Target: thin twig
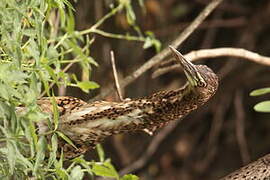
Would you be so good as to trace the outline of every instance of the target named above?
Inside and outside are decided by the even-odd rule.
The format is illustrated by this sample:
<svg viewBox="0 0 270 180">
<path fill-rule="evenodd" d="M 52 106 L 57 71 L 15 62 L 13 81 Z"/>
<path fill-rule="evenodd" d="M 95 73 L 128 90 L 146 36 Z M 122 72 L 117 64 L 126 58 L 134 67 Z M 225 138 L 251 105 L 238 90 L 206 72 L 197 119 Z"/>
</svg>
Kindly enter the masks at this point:
<svg viewBox="0 0 270 180">
<path fill-rule="evenodd" d="M 193 51 L 183 56 L 187 59 L 191 61 L 196 61 L 201 59 L 212 58 L 227 56 L 233 57 L 246 59 L 254 62 L 260 64 L 270 66 L 270 57 L 263 56 L 253 52 L 240 48 L 217 48 L 213 49 L 208 49 Z M 178 68 L 180 67 L 177 63 L 173 65 L 168 67 L 161 68 L 154 72 L 152 76 L 154 78 L 159 76 L 163 74 Z"/>
<path fill-rule="evenodd" d="M 210 133 L 209 131 L 208 146 L 206 152 L 206 154 L 201 161 L 196 163 L 197 171 L 200 172 L 200 173 L 205 171 L 213 161 L 218 151 L 218 147 L 217 143 L 221 133 L 224 121 L 224 115 L 228 109 L 231 101 L 230 95 L 229 97 L 228 94 L 224 94 L 218 101 L 219 103 L 213 106 L 212 113 L 213 111 L 213 120 L 211 126 Z"/>
<path fill-rule="evenodd" d="M 199 49 L 204 49 L 211 48 L 214 43 L 214 42 L 216 38 L 217 33 L 219 29 L 217 28 L 208 28 L 205 34 L 204 38 L 200 47 L 202 47 Z M 208 25 L 210 26 L 214 24 L 214 21 L 222 18 L 223 12 L 221 11 L 217 11 L 213 13 L 213 19 L 212 17 L 213 21 Z"/>
<path fill-rule="evenodd" d="M 72 62 L 68 64 L 63 70 L 63 72 L 65 72 L 76 62 Z M 46 93 L 46 90 L 44 90 L 39 97 L 39 98 L 43 97 Z M 55 84 L 55 82 L 53 82 L 49 85 L 49 89 L 51 89 Z"/>
<path fill-rule="evenodd" d="M 157 150 L 159 146 L 163 141 L 175 128 L 181 121 L 181 119 L 180 119 L 170 123 L 159 132 L 153 139 L 149 145 L 146 150 L 141 157 L 140 157 L 134 162 L 130 165 L 121 170 L 119 174 L 122 175 L 132 172 L 133 172 L 141 168 L 146 165 L 146 164 L 149 160 L 154 154 Z"/>
<path fill-rule="evenodd" d="M 79 32 L 80 35 L 83 35 L 91 33 L 94 29 L 96 29 L 101 25 L 108 19 L 123 9 L 124 5 L 123 7 L 123 4 L 119 4 L 118 6 L 113 9 L 107 14 L 92 26 L 90 28 Z"/>
<path fill-rule="evenodd" d="M 118 76 L 115 63 L 115 59 L 114 52 L 112 51 L 110 51 L 111 59 L 111 61 L 113 72 L 115 83 L 116 88 L 117 92 L 118 95 L 120 100 L 123 101 L 123 97 L 121 92 L 121 88 L 120 88 Z"/>
<path fill-rule="evenodd" d="M 96 29 L 94 29 L 90 32 L 93 33 L 98 34 L 104 37 L 106 37 L 116 39 L 121 39 L 133 41 L 145 42 L 146 38 L 142 37 L 138 36 L 140 37 L 130 35 L 128 34 L 125 35 L 121 34 L 116 34 L 108 32 L 106 32 L 102 30 Z"/>
<path fill-rule="evenodd" d="M 202 24 L 197 28 L 201 30 L 204 29 L 209 29 L 226 28 L 230 28 L 241 27 L 247 24 L 249 21 L 243 17 L 235 17 L 237 18 L 225 19 L 221 19 L 207 20 L 202 23 Z M 163 28 L 155 30 L 153 30 L 154 34 L 159 37 L 167 36 L 173 32 L 178 32 L 180 27 L 182 29 L 183 29 L 189 25 L 189 22 L 181 22 L 181 23 L 170 25 L 167 26 Z"/>
<path fill-rule="evenodd" d="M 207 6 L 185 30 L 171 43 L 172 47 L 176 48 L 183 43 L 183 41 L 187 39 L 191 33 L 195 31 L 197 28 L 212 11 L 224 0 L 213 0 L 212 2 L 207 5 Z M 152 67 L 157 64 L 161 62 L 164 58 L 170 54 L 170 52 L 169 48 L 164 48 L 161 52 L 157 54 L 140 67 L 137 70 L 120 82 L 120 84 L 122 88 L 126 86 L 132 82 Z M 113 92 L 114 88 L 111 86 L 107 88 L 92 100 L 101 99 Z"/>
<path fill-rule="evenodd" d="M 234 102 L 235 110 L 236 114 L 236 118 L 235 123 L 236 123 L 235 127 L 236 133 L 236 138 L 238 143 L 243 164 L 248 164 L 246 163 L 250 162 L 250 154 L 249 154 L 247 142 L 245 136 L 245 114 L 242 99 L 243 101 L 243 95 L 241 91 L 239 89 L 236 93 L 236 96 Z"/>
</svg>

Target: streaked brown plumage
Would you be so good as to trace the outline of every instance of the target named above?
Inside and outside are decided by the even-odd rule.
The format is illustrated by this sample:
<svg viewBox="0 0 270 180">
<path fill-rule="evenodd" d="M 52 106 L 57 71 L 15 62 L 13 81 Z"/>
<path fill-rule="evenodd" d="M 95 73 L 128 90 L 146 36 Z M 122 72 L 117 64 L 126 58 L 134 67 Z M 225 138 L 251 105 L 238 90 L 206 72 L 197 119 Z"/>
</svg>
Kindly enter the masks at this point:
<svg viewBox="0 0 270 180">
<path fill-rule="evenodd" d="M 105 138 L 114 134 L 146 129 L 150 131 L 163 126 L 170 121 L 182 118 L 189 113 L 209 100 L 213 96 L 217 89 L 218 85 L 218 79 L 211 69 L 204 65 L 194 65 L 185 59 L 178 51 L 171 47 L 172 53 L 181 65 L 187 77 L 188 81 L 184 87 L 175 90 L 158 92 L 148 97 L 131 100 L 126 100 L 122 102 L 115 102 L 97 101 L 89 104 L 76 98 L 70 97 L 56 97 L 60 117 L 58 130 L 62 132 L 72 140 L 77 147 L 77 149 L 62 141 L 60 144 L 64 151 L 65 157 L 71 158 L 83 153 L 89 149 L 93 148 L 96 144 L 100 142 Z M 43 98 L 38 101 L 38 103 L 44 112 L 52 113 L 52 108 L 50 98 Z M 47 125 L 43 122 L 38 124 L 40 133 L 47 131 Z"/>
</svg>

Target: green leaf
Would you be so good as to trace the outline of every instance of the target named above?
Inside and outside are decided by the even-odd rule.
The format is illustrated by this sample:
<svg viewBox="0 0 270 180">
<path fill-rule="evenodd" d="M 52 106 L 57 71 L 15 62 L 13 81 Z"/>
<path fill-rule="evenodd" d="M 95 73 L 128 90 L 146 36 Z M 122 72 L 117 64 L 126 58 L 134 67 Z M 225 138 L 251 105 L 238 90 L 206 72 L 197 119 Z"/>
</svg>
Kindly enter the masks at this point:
<svg viewBox="0 0 270 180">
<path fill-rule="evenodd" d="M 75 26 L 75 22 L 73 13 L 71 9 L 68 9 L 68 13 L 69 15 L 67 21 L 67 31 L 70 33 L 74 32 Z"/>
<path fill-rule="evenodd" d="M 83 51 L 84 50 L 80 48 L 77 43 L 78 43 L 77 40 L 75 42 L 70 40 L 66 40 L 67 45 L 71 47 L 73 49 L 72 53 L 77 56 L 79 56 L 80 59 L 82 59 L 82 61 L 86 61 L 87 63 L 88 59 L 88 56 L 85 55 Z"/>
<path fill-rule="evenodd" d="M 152 46 L 153 45 L 152 41 L 150 37 L 147 37 L 144 43 L 143 48 L 146 49 Z"/>
<path fill-rule="evenodd" d="M 17 161 L 20 161 L 20 165 L 21 164 L 25 167 L 33 169 L 33 164 L 19 152 L 17 148 L 16 153 L 17 157 Z"/>
<path fill-rule="evenodd" d="M 63 168 L 63 152 L 62 150 L 59 161 L 56 160 L 54 164 L 56 171 L 56 173 L 58 177 L 57 179 L 61 179 L 66 180 L 68 179 L 69 175 L 66 169 Z"/>
<path fill-rule="evenodd" d="M 96 83 L 92 81 L 85 81 L 79 82 L 78 80 L 77 85 L 77 86 L 83 90 L 84 92 L 88 93 L 90 89 L 94 89 L 99 88 L 99 85 Z"/>
<path fill-rule="evenodd" d="M 99 176 L 110 177 L 114 178 L 119 179 L 119 176 L 117 172 L 113 166 L 108 162 L 105 163 L 101 165 L 96 163 L 93 166 L 92 170 L 95 174 Z"/>
<path fill-rule="evenodd" d="M 56 83 L 58 83 L 58 78 L 56 72 L 55 74 L 55 70 L 48 65 L 46 64 L 44 67 L 49 74 L 53 79 L 55 82 Z"/>
<path fill-rule="evenodd" d="M 56 179 L 61 179 L 66 180 L 70 177 L 69 176 L 65 169 L 61 169 L 57 168 L 56 171 L 56 173 L 59 178 Z"/>
<path fill-rule="evenodd" d="M 71 160 L 73 162 L 79 164 L 87 170 L 89 174 L 93 175 L 92 170 L 91 172 L 91 168 L 89 162 L 84 159 L 83 156 L 83 155 L 80 156 L 75 158 Z"/>
<path fill-rule="evenodd" d="M 269 93 L 270 93 L 270 87 L 266 88 L 264 88 L 253 90 L 250 94 L 250 96 L 258 96 L 263 95 Z"/>
<path fill-rule="evenodd" d="M 45 152 L 47 147 L 47 144 L 44 136 L 41 136 L 38 141 L 37 146 L 37 151 L 36 160 L 34 168 L 34 174 L 38 175 L 37 174 L 38 169 L 42 167 L 45 156 Z"/>
<path fill-rule="evenodd" d="M 155 39 L 153 39 L 153 44 L 157 52 L 160 52 L 161 48 L 161 42 L 159 40 Z"/>
<path fill-rule="evenodd" d="M 49 46 L 48 50 L 47 51 L 46 58 L 50 60 L 51 59 L 57 59 L 58 58 L 60 54 L 58 52 L 54 47 L 55 46 Z"/>
<path fill-rule="evenodd" d="M 72 180 L 78 180 L 82 179 L 84 174 L 80 166 L 76 165 L 78 166 L 76 166 L 71 170 L 71 174 L 69 179 Z"/>
<path fill-rule="evenodd" d="M 264 101 L 259 103 L 254 106 L 254 110 L 260 112 L 270 112 L 270 100 L 266 101 Z"/>
<path fill-rule="evenodd" d="M 30 145 L 31 158 L 32 157 L 36 156 L 35 155 L 38 139 L 38 135 L 37 137 L 35 126 L 33 122 L 31 121 L 29 121 L 29 122 L 21 118 L 20 121 L 22 121 L 22 124 L 25 129 L 25 135 Z"/>
<path fill-rule="evenodd" d="M 144 4 L 144 0 L 138 0 L 139 4 L 141 8 L 145 8 Z"/>
<path fill-rule="evenodd" d="M 105 154 L 103 149 L 101 145 L 99 143 L 96 147 L 100 161 L 103 162 L 104 162 L 105 158 Z"/>
<path fill-rule="evenodd" d="M 128 24 L 133 25 L 135 24 L 136 16 L 130 3 L 126 4 L 126 15 Z"/>
<path fill-rule="evenodd" d="M 36 34 L 35 30 L 31 29 L 24 29 L 24 31 L 22 33 L 26 36 L 34 38 L 35 34 L 36 36 L 35 32 Z"/>
<path fill-rule="evenodd" d="M 9 93 L 8 89 L 9 89 L 4 83 L 3 85 L 0 81 L 0 97 L 1 97 L 6 100 L 9 100 L 9 95 L 10 97 Z"/>
<path fill-rule="evenodd" d="M 30 53 L 35 60 L 38 61 L 40 57 L 40 52 L 38 48 L 39 47 L 36 41 L 32 38 L 31 38 L 29 42 L 30 42 L 28 48 L 29 53 Z"/>
<path fill-rule="evenodd" d="M 7 157 L 9 165 L 9 170 L 10 174 L 13 174 L 15 168 L 16 160 L 16 151 L 14 145 L 15 144 L 10 141 L 8 141 L 7 144 Z"/>
<path fill-rule="evenodd" d="M 60 131 L 56 131 L 57 135 L 58 135 L 69 144 L 75 148 L 76 150 L 77 148 L 69 138 L 61 132 Z"/>
<path fill-rule="evenodd" d="M 95 59 L 89 56 L 88 59 L 89 63 L 90 63 L 96 66 L 97 68 L 98 64 L 95 60 L 93 60 Z"/>
<path fill-rule="evenodd" d="M 45 90 L 48 96 L 50 95 L 50 89 L 48 81 L 44 78 L 45 75 L 44 74 L 41 70 L 39 73 L 39 77 L 41 80 L 43 84 Z"/>
<path fill-rule="evenodd" d="M 53 106 L 53 116 L 54 126 L 54 130 L 57 130 L 58 126 L 59 119 L 59 115 L 58 108 L 55 97 L 54 96 L 51 98 L 51 102 Z"/>
<path fill-rule="evenodd" d="M 139 176 L 138 178 L 137 176 L 132 174 L 127 174 L 129 175 L 124 175 L 124 176 L 119 179 L 121 180 L 139 180 Z"/>
<path fill-rule="evenodd" d="M 48 163 L 48 168 L 50 168 L 53 163 L 54 165 L 54 163 L 56 160 L 56 155 L 58 147 L 58 141 L 56 133 L 55 135 L 54 133 L 51 139 L 51 147 L 52 145 L 50 155 Z"/>
<path fill-rule="evenodd" d="M 35 96 L 31 98 L 36 99 L 36 96 L 37 98 L 41 90 L 41 84 L 37 79 L 37 77 L 35 73 L 31 73 L 30 78 L 30 85 L 31 91 L 32 89 L 35 94 Z"/>
<path fill-rule="evenodd" d="M 150 31 L 147 31 L 145 32 L 147 36 L 145 40 L 145 42 L 143 46 L 144 49 L 146 49 L 150 47 L 154 46 L 157 52 L 159 52 L 161 49 L 161 42 L 157 39 L 155 38 L 154 33 Z"/>
<path fill-rule="evenodd" d="M 72 5 L 68 0 L 61 0 L 63 1 L 65 5 L 68 5 L 66 6 L 74 11 L 75 11 L 75 10 Z"/>
</svg>

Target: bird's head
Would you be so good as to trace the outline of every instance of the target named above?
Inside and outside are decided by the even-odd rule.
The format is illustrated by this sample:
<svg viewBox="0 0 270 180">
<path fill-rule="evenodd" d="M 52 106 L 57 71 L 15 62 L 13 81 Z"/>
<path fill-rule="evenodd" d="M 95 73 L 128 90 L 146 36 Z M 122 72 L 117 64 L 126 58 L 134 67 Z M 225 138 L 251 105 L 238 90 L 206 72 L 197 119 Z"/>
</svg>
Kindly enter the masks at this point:
<svg viewBox="0 0 270 180">
<path fill-rule="evenodd" d="M 186 59 L 184 57 L 181 53 L 171 46 L 169 46 L 170 50 L 171 50 L 173 55 L 178 62 L 181 66 L 188 80 L 189 85 L 193 88 L 198 90 L 201 93 L 205 95 L 213 95 L 217 89 L 218 85 L 218 78 L 216 74 L 208 67 L 205 65 L 195 65 Z"/>
</svg>

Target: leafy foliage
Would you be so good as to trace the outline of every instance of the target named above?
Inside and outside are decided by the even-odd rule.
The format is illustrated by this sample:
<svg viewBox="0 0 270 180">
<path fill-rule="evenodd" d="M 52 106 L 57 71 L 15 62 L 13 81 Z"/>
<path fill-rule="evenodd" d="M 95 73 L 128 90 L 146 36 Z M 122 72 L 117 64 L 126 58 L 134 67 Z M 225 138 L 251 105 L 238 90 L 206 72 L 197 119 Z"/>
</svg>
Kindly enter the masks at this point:
<svg viewBox="0 0 270 180">
<path fill-rule="evenodd" d="M 270 112 L 270 101 L 268 100 L 269 101 L 264 101 L 259 103 L 254 106 L 254 109 L 259 112 Z"/>
<path fill-rule="evenodd" d="M 269 100 L 267 101 L 263 101 L 259 103 L 254 106 L 254 110 L 258 111 L 259 112 L 270 112 L 270 102 Z M 270 93 L 270 88 L 268 87 L 269 88 L 265 88 L 257 89 L 255 90 L 250 93 L 251 96 L 259 96 L 264 95 Z"/>
<path fill-rule="evenodd" d="M 98 34 L 107 37 L 128 40 L 140 41 L 144 43 L 144 49 L 154 45 L 158 51 L 161 43 L 150 33 L 146 33 L 146 38 L 136 24 L 136 16 L 132 8 L 130 0 L 120 0 L 116 2 L 110 12 L 88 29 L 81 31 L 76 31 L 72 5 L 66 0 L 28 0 L 24 1 L 16 0 L 0 0 L 0 7 L 0 125 L 0 179 L 24 179 L 32 176 L 41 179 L 82 179 L 87 173 L 90 177 L 95 175 L 100 176 L 111 177 L 117 179 L 134 180 L 139 178 L 133 175 L 127 175 L 120 177 L 114 167 L 109 160 L 104 158 L 104 153 L 101 147 L 97 147 L 100 160 L 99 162 L 87 161 L 80 157 L 73 159 L 67 168 L 64 163 L 63 153 L 60 158 L 56 156 L 59 138 L 64 139 L 67 143 L 72 144 L 72 142 L 63 134 L 57 130 L 59 114 L 58 114 L 55 101 L 52 101 L 54 112 L 52 116 L 41 112 L 35 100 L 44 95 L 53 96 L 51 89 L 54 85 L 58 86 L 62 85 L 67 86 L 77 87 L 86 92 L 92 89 L 99 88 L 98 84 L 90 80 L 91 70 L 92 66 L 98 66 L 97 62 L 92 58 L 89 48 L 94 41 L 93 34 Z M 105 20 L 122 11 L 126 14 L 127 20 L 139 36 L 124 35 L 108 33 L 98 28 Z M 50 130 L 45 134 L 38 134 L 36 131 L 36 123 L 47 118 Z M 82 74 L 81 80 L 75 74 L 69 74 L 68 69 L 74 64 L 79 64 Z M 143 1 L 139 0 L 139 4 L 143 7 Z M 49 141 L 45 136 L 50 135 Z"/>
</svg>

